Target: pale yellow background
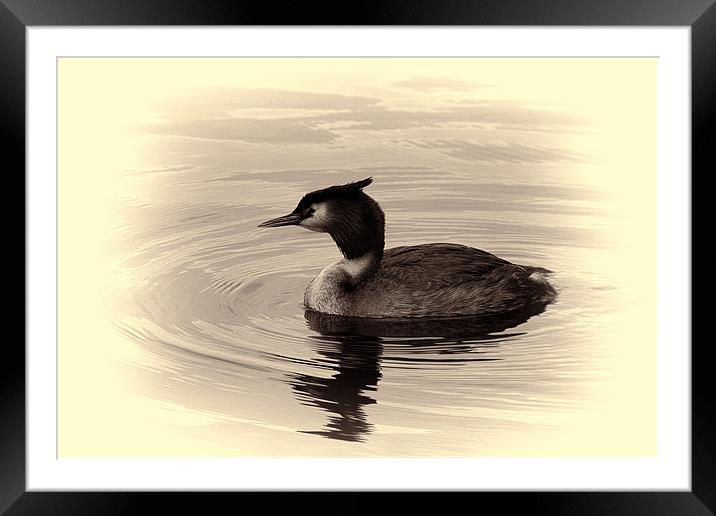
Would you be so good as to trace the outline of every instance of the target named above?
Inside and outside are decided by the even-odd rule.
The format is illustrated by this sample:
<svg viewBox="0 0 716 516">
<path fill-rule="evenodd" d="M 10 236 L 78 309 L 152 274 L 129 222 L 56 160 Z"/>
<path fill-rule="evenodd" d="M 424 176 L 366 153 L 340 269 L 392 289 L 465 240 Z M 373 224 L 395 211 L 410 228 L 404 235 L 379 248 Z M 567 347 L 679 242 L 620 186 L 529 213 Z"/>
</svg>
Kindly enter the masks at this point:
<svg viewBox="0 0 716 516">
<path fill-rule="evenodd" d="M 656 59 L 474 59 L 468 67 L 463 59 L 317 59 L 313 60 L 135 59 L 60 59 L 59 72 L 59 456 L 226 455 L 252 455 L 236 441 L 230 448 L 218 449 L 182 429 L 211 423 L 210 414 L 185 410 L 148 397 L 138 397 L 125 391 L 122 361 L 142 361 L 141 351 L 109 325 L 101 310 L 102 288 L 113 281 L 104 256 L 106 230 L 121 221 L 109 206 L 131 188 L 122 173 L 140 165 L 147 147 L 133 134 L 138 124 L 153 120 L 156 101 L 186 94 L 193 87 L 216 86 L 311 89 L 319 82 L 324 91 L 334 81 L 337 94 L 369 94 L 388 79 L 429 75 L 480 83 L 491 82 L 505 86 L 484 90 L 487 97 L 528 100 L 538 106 L 553 105 L 590 123 L 588 149 L 598 153 L 603 167 L 584 180 L 613 193 L 609 208 L 623 214 L 620 226 L 614 228 L 624 244 L 623 252 L 610 256 L 614 263 L 604 263 L 604 255 L 593 255 L 594 266 L 614 270 L 629 291 L 654 300 L 650 303 L 632 303 L 625 297 L 621 314 L 623 350 L 611 371 L 609 405 L 561 416 L 579 422 L 580 434 L 562 435 L 552 443 L 541 440 L 525 454 L 525 442 L 520 443 L 521 455 L 628 456 L 656 454 L 656 112 Z M 409 100 L 393 96 L 392 105 L 410 109 Z M 642 424 L 623 426 L 620 422 L 626 414 Z M 513 455 L 508 443 L 494 455 Z M 578 134 L 573 139 L 575 148 L 586 145 Z M 356 91 L 345 91 L 353 81 Z M 376 77 L 375 86 L 364 78 Z"/>
</svg>

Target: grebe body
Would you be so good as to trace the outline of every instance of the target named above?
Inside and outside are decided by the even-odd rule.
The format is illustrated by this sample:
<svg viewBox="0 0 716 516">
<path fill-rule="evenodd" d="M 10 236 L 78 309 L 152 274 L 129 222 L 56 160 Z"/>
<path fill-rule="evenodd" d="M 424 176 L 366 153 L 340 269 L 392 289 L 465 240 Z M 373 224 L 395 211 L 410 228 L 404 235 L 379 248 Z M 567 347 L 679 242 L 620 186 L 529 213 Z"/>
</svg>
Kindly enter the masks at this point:
<svg viewBox="0 0 716 516">
<path fill-rule="evenodd" d="M 343 254 L 343 258 L 327 266 L 310 282 L 304 294 L 304 304 L 309 309 L 326 314 L 372 318 L 447 317 L 502 314 L 527 310 L 532 306 L 548 302 L 556 298 L 556 292 L 546 279 L 547 269 L 513 264 L 485 251 L 459 244 L 435 243 L 384 249 L 384 215 L 377 202 L 361 190 L 373 181 L 369 179 L 315 191 L 305 195 L 291 214 L 264 222 L 259 227 L 298 225 L 310 230 L 329 233 Z"/>
</svg>

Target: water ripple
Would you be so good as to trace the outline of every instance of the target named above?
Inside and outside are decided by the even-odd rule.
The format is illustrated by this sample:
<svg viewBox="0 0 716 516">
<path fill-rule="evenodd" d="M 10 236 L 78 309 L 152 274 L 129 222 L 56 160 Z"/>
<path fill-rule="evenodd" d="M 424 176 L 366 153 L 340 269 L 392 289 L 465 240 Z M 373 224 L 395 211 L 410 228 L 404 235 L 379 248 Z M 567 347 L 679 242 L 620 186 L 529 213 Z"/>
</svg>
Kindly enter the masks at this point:
<svg viewBox="0 0 716 516">
<path fill-rule="evenodd" d="M 116 225 L 112 234 L 113 265 L 123 286 L 108 303 L 107 316 L 120 332 L 154 358 L 153 370 L 161 371 L 162 383 L 172 382 L 174 400 L 202 411 L 222 400 L 224 413 L 214 406 L 212 414 L 231 414 L 273 428 L 292 428 L 303 435 L 352 442 L 369 442 L 376 429 L 401 428 L 437 451 L 455 439 L 455 417 L 472 429 L 491 421 L 501 429 L 510 419 L 516 426 L 535 419 L 537 411 L 563 411 L 577 403 L 570 394 L 581 391 L 580 382 L 590 370 L 590 330 L 608 302 L 612 286 L 595 276 L 563 273 L 578 269 L 579 249 L 595 247 L 595 226 L 580 222 L 594 215 L 595 192 L 543 184 L 540 198 L 515 185 L 482 184 L 479 197 L 466 195 L 466 184 L 445 179 L 437 196 L 435 183 L 416 181 L 408 198 L 399 183 L 383 183 L 375 196 L 385 201 L 389 245 L 451 240 L 487 249 L 513 261 L 544 266 L 556 271 L 554 279 L 561 293 L 559 302 L 542 313 L 521 314 L 506 321 L 416 321 L 384 323 L 338 320 L 302 310 L 303 290 L 314 275 L 338 256 L 328 237 L 291 228 L 256 230 L 256 223 L 293 207 L 235 201 L 228 204 L 193 202 L 162 211 L 140 204 L 126 222 Z M 225 188 L 231 176 L 208 183 L 191 183 L 183 188 Z M 562 202 L 566 190 L 573 198 L 583 192 L 582 201 Z M 289 415 L 299 411 L 301 423 L 291 423 Z M 242 185 L 257 184 L 256 198 L 265 185 L 257 180 Z M 438 202 L 426 208 L 425 195 L 433 196 Z M 552 217 L 570 214 L 573 222 Z"/>
</svg>

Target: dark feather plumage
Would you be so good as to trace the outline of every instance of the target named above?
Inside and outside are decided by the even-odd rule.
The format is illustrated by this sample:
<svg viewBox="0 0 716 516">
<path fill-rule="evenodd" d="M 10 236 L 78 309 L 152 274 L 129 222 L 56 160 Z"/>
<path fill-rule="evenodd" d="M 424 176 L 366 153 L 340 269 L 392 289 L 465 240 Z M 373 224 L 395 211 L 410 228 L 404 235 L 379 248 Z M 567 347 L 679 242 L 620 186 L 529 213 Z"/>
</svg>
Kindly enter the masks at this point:
<svg viewBox="0 0 716 516">
<path fill-rule="evenodd" d="M 295 211 L 300 211 L 312 204 L 329 201 L 329 200 L 348 199 L 356 200 L 363 189 L 372 183 L 372 176 L 362 180 L 342 185 L 336 185 L 305 194 L 298 204 Z"/>
<path fill-rule="evenodd" d="M 557 295 L 552 286 L 545 281 L 530 277 L 536 269 L 513 264 L 487 252 L 462 245 L 446 243 L 427 244 L 392 248 L 384 251 L 383 258 L 376 272 L 367 279 L 352 288 L 334 292 L 342 306 L 346 307 L 347 314 L 366 317 L 420 317 L 500 314 L 517 310 L 528 310 L 534 306 L 551 301 Z"/>
<path fill-rule="evenodd" d="M 331 201 L 334 221 L 328 231 L 343 255 L 348 259 L 358 258 L 368 253 L 375 253 L 377 258 L 381 258 L 384 246 L 384 230 L 385 220 L 383 212 L 377 202 L 362 192 L 358 192 L 358 202 L 341 199 L 335 199 Z"/>
</svg>

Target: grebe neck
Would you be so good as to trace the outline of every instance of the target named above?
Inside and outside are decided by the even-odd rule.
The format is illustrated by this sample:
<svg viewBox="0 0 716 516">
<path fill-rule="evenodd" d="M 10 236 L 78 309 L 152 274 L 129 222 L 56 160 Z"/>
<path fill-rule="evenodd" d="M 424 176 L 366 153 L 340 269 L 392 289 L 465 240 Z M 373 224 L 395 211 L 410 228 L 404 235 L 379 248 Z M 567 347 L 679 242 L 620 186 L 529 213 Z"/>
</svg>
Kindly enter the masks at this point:
<svg viewBox="0 0 716 516">
<path fill-rule="evenodd" d="M 346 258 L 341 262 L 341 266 L 348 277 L 349 283 L 354 286 L 366 279 L 379 269 L 382 258 L 382 249 L 380 253 L 368 252 L 362 256 L 350 259 Z"/>
<path fill-rule="evenodd" d="M 379 268 L 384 252 L 385 217 L 377 202 L 362 192 L 359 192 L 356 199 L 349 202 L 339 200 L 333 201 L 330 218 L 331 222 L 327 231 L 330 235 L 345 258 L 342 262 L 343 267 L 350 277 L 350 282 L 355 285 L 369 276 Z"/>
</svg>

